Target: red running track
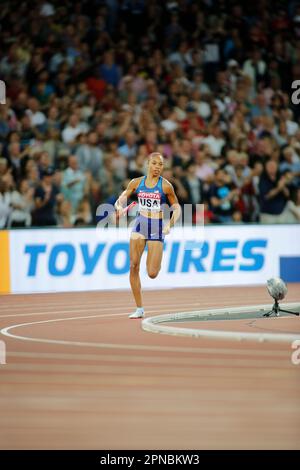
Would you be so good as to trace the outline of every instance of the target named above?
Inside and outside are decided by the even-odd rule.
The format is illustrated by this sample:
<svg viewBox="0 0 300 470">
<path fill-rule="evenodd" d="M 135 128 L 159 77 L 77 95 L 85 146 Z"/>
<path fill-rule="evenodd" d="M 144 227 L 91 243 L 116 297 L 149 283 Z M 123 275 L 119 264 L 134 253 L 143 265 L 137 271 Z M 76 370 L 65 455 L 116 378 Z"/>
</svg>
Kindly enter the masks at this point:
<svg viewBox="0 0 300 470">
<path fill-rule="evenodd" d="M 10 338 L 0 335 L 7 348 L 7 365 L 0 365 L 0 449 L 266 449 L 300 449 L 300 366 L 292 365 L 290 344 L 236 342 L 185 338 L 147 333 L 141 329 L 139 320 L 130 320 L 126 317 L 132 310 L 133 304 L 130 292 L 102 292 L 5 296 L 0 297 L 0 329 L 21 324 L 8 332 L 24 339 Z M 228 307 L 272 302 L 264 287 L 232 288 L 228 287 L 147 291 L 144 296 L 147 315 L 196 310 L 213 307 Z M 296 317 L 259 320 L 255 325 L 245 320 L 206 323 L 205 328 L 259 331 L 291 332 L 300 334 L 300 319 Z M 299 284 L 289 285 L 288 302 L 300 301 Z"/>
</svg>

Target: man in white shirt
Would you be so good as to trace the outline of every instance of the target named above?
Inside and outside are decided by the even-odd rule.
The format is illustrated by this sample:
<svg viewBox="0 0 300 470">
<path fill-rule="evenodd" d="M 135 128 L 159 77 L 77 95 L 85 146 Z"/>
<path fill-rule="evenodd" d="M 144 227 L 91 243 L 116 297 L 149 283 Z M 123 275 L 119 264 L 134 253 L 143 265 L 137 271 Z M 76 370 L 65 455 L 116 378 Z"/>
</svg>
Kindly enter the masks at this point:
<svg viewBox="0 0 300 470">
<path fill-rule="evenodd" d="M 62 137 L 64 142 L 68 144 L 72 144 L 80 133 L 86 133 L 88 130 L 88 124 L 79 122 L 79 118 L 76 114 L 72 114 L 70 117 L 68 125 L 66 126 L 62 132 Z"/>
<path fill-rule="evenodd" d="M 211 128 L 208 136 L 203 139 L 202 138 L 202 143 L 204 143 L 208 145 L 210 149 L 210 152 L 213 157 L 219 157 L 221 154 L 222 149 L 225 144 L 225 141 L 223 137 L 222 131 L 219 125 L 214 125 L 216 126 L 211 126 Z"/>
<path fill-rule="evenodd" d="M 28 115 L 30 119 L 31 125 L 35 127 L 42 126 L 46 123 L 46 117 L 44 113 L 39 110 L 39 103 L 37 99 L 35 98 L 30 98 L 28 101 L 28 109 L 26 110 L 26 114 Z"/>
<path fill-rule="evenodd" d="M 63 172 L 62 187 L 62 192 L 64 195 L 66 200 L 70 201 L 72 206 L 73 212 L 75 213 L 79 204 L 82 200 L 85 193 L 86 177 L 84 173 L 79 169 L 78 164 L 78 158 L 74 155 L 70 155 L 68 161 L 68 168 Z"/>
</svg>

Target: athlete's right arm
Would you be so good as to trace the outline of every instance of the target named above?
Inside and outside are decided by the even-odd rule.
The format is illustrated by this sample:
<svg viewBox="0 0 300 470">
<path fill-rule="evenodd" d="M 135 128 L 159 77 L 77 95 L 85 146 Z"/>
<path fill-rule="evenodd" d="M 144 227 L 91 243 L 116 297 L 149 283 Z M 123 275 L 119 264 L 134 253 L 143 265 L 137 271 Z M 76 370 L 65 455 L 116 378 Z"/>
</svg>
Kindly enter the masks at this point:
<svg viewBox="0 0 300 470">
<path fill-rule="evenodd" d="M 115 204 L 115 205 L 116 210 L 120 213 L 121 216 L 123 210 L 126 206 L 127 202 L 130 197 L 134 192 L 138 186 L 139 183 L 141 178 L 133 178 L 129 183 L 127 187 L 121 194 L 117 200 Z"/>
</svg>

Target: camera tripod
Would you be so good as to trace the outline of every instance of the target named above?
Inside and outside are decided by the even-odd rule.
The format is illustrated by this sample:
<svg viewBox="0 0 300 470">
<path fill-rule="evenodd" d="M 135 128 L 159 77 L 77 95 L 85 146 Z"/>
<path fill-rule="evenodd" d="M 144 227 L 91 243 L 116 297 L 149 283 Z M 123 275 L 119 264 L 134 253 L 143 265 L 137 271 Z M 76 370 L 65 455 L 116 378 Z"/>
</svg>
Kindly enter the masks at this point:
<svg viewBox="0 0 300 470">
<path fill-rule="evenodd" d="M 278 317 L 281 314 L 278 312 L 282 312 L 294 315 L 299 316 L 299 312 L 294 312 L 287 310 L 281 309 L 280 307 L 277 299 L 274 299 L 274 303 L 271 311 L 267 312 L 268 313 L 263 314 L 263 317 L 269 317 L 273 314 Z"/>
</svg>

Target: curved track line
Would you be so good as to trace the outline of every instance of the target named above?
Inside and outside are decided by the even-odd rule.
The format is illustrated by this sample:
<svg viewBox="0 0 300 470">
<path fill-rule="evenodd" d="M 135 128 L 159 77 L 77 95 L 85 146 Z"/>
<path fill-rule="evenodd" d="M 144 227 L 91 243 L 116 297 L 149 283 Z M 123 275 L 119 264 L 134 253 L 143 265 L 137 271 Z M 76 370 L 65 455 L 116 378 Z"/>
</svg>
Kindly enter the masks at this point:
<svg viewBox="0 0 300 470">
<path fill-rule="evenodd" d="M 190 337 L 201 338 L 207 338 L 227 340 L 243 340 L 261 342 L 267 341 L 272 342 L 292 342 L 300 339 L 300 334 L 274 333 L 265 333 L 243 332 L 199 329 L 161 325 L 161 323 L 170 322 L 180 320 L 187 320 L 198 317 L 201 321 L 202 317 L 211 316 L 213 321 L 215 315 L 229 315 L 235 313 L 250 313 L 256 310 L 262 313 L 266 311 L 270 310 L 270 304 L 258 305 L 240 307 L 213 309 L 190 312 L 183 312 L 172 314 L 161 315 L 147 318 L 142 321 L 142 326 L 143 330 L 154 333 L 158 333 L 170 335 Z M 299 303 L 284 304 L 286 308 L 299 308 Z"/>
<path fill-rule="evenodd" d="M 142 320 L 142 327 L 145 331 L 182 336 L 203 337 L 209 338 L 232 339 L 242 340 L 243 339 L 259 341 L 261 342 L 265 340 L 274 341 L 292 341 L 299 338 L 299 335 L 285 334 L 269 334 L 219 331 L 207 330 L 199 330 L 158 325 L 158 323 L 169 321 L 174 321 L 180 319 L 186 319 L 195 318 L 196 315 L 200 317 L 211 315 L 227 314 L 235 312 L 246 312 L 254 308 L 261 310 L 269 308 L 269 305 L 261 305 L 257 306 L 249 306 L 237 308 L 229 308 L 203 310 L 198 312 L 185 312 L 155 316 Z M 110 318 L 122 316 L 127 316 L 130 312 L 127 313 L 103 314 L 62 318 L 23 323 L 9 326 L 0 330 L 0 333 L 11 338 L 25 341 L 50 344 L 57 344 L 70 346 L 89 347 L 112 349 L 119 349 L 172 352 L 185 352 L 187 353 L 201 351 L 201 348 L 151 346 L 141 345 L 94 342 L 86 342 L 37 338 L 12 334 L 11 330 L 21 327 L 24 327 L 57 322 L 79 320 L 93 318 Z M 162 309 L 149 311 L 149 313 L 157 313 L 162 311 Z M 286 307 L 298 306 L 299 304 L 287 304 Z"/>
<path fill-rule="evenodd" d="M 32 342 L 41 343 L 62 345 L 84 347 L 91 347 L 105 349 L 126 349 L 130 350 L 168 352 L 193 353 L 197 352 L 202 353 L 202 349 L 200 348 L 177 347 L 157 346 L 137 345 L 129 344 L 86 342 L 73 341 L 38 338 L 34 338 L 26 336 L 15 335 L 9 331 L 19 327 L 23 327 L 56 322 L 78 320 L 82 319 L 111 317 L 122 316 L 127 316 L 130 312 L 126 313 L 118 314 L 97 315 L 76 317 L 71 317 L 67 318 L 46 320 L 35 322 L 24 323 L 10 326 L 0 330 L 0 334 L 15 339 Z M 156 311 L 149 311 L 149 313 L 156 313 Z"/>
</svg>

